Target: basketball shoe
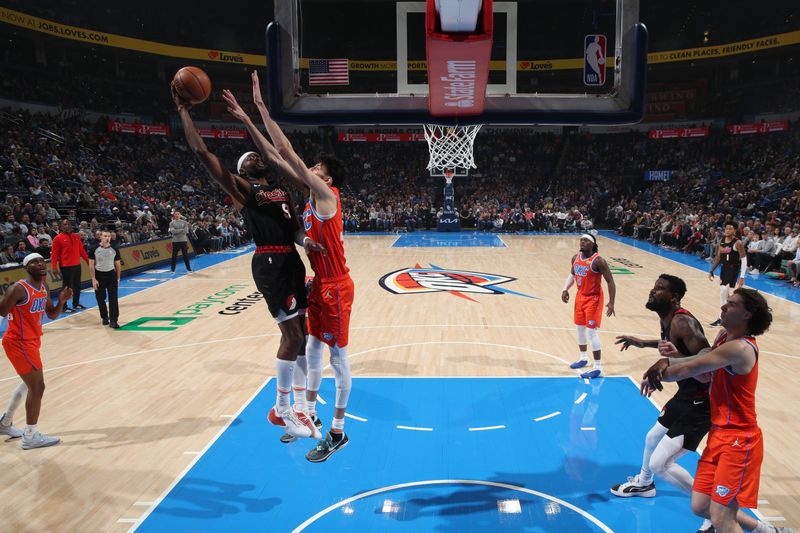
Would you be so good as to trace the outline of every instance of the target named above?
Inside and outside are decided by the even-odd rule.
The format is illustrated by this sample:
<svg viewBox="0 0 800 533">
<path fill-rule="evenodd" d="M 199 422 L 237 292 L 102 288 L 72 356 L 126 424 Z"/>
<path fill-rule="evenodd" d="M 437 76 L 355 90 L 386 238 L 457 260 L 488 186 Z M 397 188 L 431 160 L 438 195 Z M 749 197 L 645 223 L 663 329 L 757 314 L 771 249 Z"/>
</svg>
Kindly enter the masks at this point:
<svg viewBox="0 0 800 533">
<path fill-rule="evenodd" d="M 656 488 L 654 482 L 652 481 L 648 484 L 644 484 L 639 481 L 639 475 L 627 478 L 627 482 L 615 485 L 610 489 L 611 493 L 619 497 L 632 497 L 636 496 L 640 497 L 649 498 L 656 496 Z"/>
<path fill-rule="evenodd" d="M 9 440 L 18 438 L 23 436 L 23 430 L 20 429 L 13 426 L 13 421 L 9 419 L 7 425 L 1 422 L 6 418 L 0 418 L 0 435 L 4 435 L 8 437 Z"/>
<path fill-rule="evenodd" d="M 57 445 L 60 441 L 60 438 L 47 436 L 37 431 L 29 433 L 23 433 L 22 440 L 20 444 L 20 448 L 25 450 L 46 447 Z"/>
<path fill-rule="evenodd" d="M 280 442 L 285 443 L 291 443 L 299 439 L 287 433 L 284 433 L 280 438 Z M 318 430 L 322 428 L 322 423 L 319 417 L 314 414 L 311 418 L 315 426 Z"/>
<path fill-rule="evenodd" d="M 333 454 L 343 448 L 348 444 L 349 440 L 347 436 L 344 432 L 341 433 L 339 438 L 334 438 L 333 434 L 329 430 L 324 439 L 319 440 L 315 448 L 310 451 L 306 454 L 306 458 L 308 461 L 318 463 L 323 462 Z"/>
<path fill-rule="evenodd" d="M 291 408 L 279 415 L 276 411 L 273 405 L 268 414 L 268 420 L 271 424 L 285 428 L 285 432 L 295 437 L 302 438 L 307 438 L 312 437 L 316 432 L 316 435 L 322 435 L 319 431 L 304 413 L 297 413 Z"/>
<path fill-rule="evenodd" d="M 573 369 L 577 369 L 585 367 L 588 363 L 588 359 L 581 359 L 579 360 L 574 362 L 570 364 L 570 368 Z"/>
</svg>

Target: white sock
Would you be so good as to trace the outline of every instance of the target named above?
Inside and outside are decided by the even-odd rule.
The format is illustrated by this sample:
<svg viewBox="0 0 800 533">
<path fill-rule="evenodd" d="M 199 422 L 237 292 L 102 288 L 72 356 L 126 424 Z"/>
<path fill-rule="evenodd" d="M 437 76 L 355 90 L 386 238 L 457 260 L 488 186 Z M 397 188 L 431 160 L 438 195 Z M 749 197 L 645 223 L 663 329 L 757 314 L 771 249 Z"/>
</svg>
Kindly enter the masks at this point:
<svg viewBox="0 0 800 533">
<path fill-rule="evenodd" d="M 704 520 L 700 528 L 703 531 L 710 529 L 713 525 L 713 523 L 708 519 L 704 519 Z"/>
<path fill-rule="evenodd" d="M 580 352 L 580 360 L 587 361 L 588 359 L 588 350 L 586 350 Z"/>
<path fill-rule="evenodd" d="M 30 436 L 37 432 L 38 429 L 37 424 L 28 424 L 25 429 L 24 431 L 24 435 L 29 436 Z"/>
<path fill-rule="evenodd" d="M 343 432 L 344 428 L 345 421 L 344 418 L 339 419 L 335 418 L 333 418 L 331 429 L 334 432 Z"/>
<path fill-rule="evenodd" d="M 658 422 L 657 421 L 654 426 L 647 433 L 645 441 L 645 448 L 643 454 L 642 468 L 639 474 L 639 482 L 645 484 L 651 483 L 653 479 L 653 474 L 650 468 L 650 460 L 653 453 L 659 443 L 669 430 Z"/>
<path fill-rule="evenodd" d="M 277 387 L 277 394 L 275 407 L 278 414 L 283 413 L 291 409 L 291 399 L 290 395 L 292 388 L 293 373 L 295 366 L 295 362 L 276 359 Z"/>
<path fill-rule="evenodd" d="M 22 402 L 27 392 L 27 385 L 22 381 L 15 389 L 12 394 L 6 411 L 0 420 L 0 424 L 5 425 L 11 425 L 15 412 Z"/>
<path fill-rule="evenodd" d="M 306 405 L 307 413 L 310 415 L 315 416 L 316 414 L 316 408 L 317 400 L 307 400 L 306 398 Z"/>
<path fill-rule="evenodd" d="M 600 370 L 602 370 L 602 364 L 601 360 L 594 360 L 593 363 L 593 369 Z"/>
<path fill-rule="evenodd" d="M 307 357 L 303 354 L 298 356 L 293 376 L 294 409 L 298 411 L 306 412 L 306 386 L 307 364 Z"/>
</svg>

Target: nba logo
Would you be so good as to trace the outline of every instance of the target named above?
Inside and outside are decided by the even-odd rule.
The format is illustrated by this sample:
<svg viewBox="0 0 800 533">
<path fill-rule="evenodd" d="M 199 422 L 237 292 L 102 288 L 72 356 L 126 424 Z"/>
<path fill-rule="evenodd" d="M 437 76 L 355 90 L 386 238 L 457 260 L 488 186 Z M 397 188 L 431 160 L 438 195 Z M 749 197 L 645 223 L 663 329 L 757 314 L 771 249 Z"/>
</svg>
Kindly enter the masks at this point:
<svg viewBox="0 0 800 533">
<path fill-rule="evenodd" d="M 585 36 L 584 49 L 584 84 L 588 86 L 603 86 L 605 82 L 606 51 L 606 37 L 603 35 L 595 34 Z"/>
</svg>

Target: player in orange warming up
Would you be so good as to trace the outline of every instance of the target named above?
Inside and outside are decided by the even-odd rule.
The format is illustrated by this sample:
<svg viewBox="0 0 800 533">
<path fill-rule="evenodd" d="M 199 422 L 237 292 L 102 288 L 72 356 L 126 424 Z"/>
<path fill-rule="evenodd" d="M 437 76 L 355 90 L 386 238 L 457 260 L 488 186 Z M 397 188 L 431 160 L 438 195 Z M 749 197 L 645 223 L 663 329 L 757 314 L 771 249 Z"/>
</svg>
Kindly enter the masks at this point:
<svg viewBox="0 0 800 533">
<path fill-rule="evenodd" d="M 13 438 L 22 437 L 20 448 L 29 449 L 52 446 L 60 443 L 60 438 L 48 436 L 39 432 L 37 426 L 45 386 L 40 352 L 42 331 L 42 321 L 45 314 L 52 320 L 60 315 L 65 303 L 72 295 L 72 290 L 68 287 L 63 288 L 58 297 L 57 304 L 53 305 L 46 282 L 47 268 L 43 257 L 37 253 L 31 253 L 24 257 L 22 264 L 27 273 L 27 277 L 11 285 L 0 303 L 0 316 L 7 317 L 8 323 L 7 329 L 2 339 L 2 345 L 9 360 L 23 381 L 12 394 L 12 398 L 8 408 L 0 420 L 0 433 Z M 13 427 L 12 422 L 13 415 L 26 391 L 26 426 L 23 432 Z"/>
<path fill-rule="evenodd" d="M 569 303 L 569 289 L 573 284 L 577 284 L 577 294 L 574 306 L 574 322 L 577 328 L 577 337 L 580 353 L 580 359 L 569 366 L 573 369 L 582 368 L 588 364 L 587 339 L 591 343 L 594 361 L 593 369 L 581 374 L 581 378 L 598 378 L 603 376 L 601 357 L 601 345 L 598 332 L 602 320 L 604 297 L 600 278 L 605 278 L 608 287 L 609 301 L 606 305 L 606 316 L 615 315 L 614 306 L 616 291 L 615 283 L 607 262 L 599 256 L 596 238 L 587 232 L 580 237 L 580 251 L 571 260 L 571 268 L 562 293 L 562 302 Z"/>
</svg>

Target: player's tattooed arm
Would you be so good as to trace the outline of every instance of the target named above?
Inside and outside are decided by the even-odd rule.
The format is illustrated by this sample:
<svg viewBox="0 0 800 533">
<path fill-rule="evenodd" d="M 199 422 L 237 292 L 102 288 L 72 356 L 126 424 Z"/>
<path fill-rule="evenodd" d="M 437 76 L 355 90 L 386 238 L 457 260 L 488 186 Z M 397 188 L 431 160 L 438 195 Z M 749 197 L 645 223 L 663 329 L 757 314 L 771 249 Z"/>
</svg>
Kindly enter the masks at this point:
<svg viewBox="0 0 800 533">
<path fill-rule="evenodd" d="M 676 340 L 681 340 L 691 354 L 698 354 L 701 350 L 711 347 L 698 321 L 685 315 L 679 315 L 673 318 L 672 329 L 672 333 Z"/>
</svg>

